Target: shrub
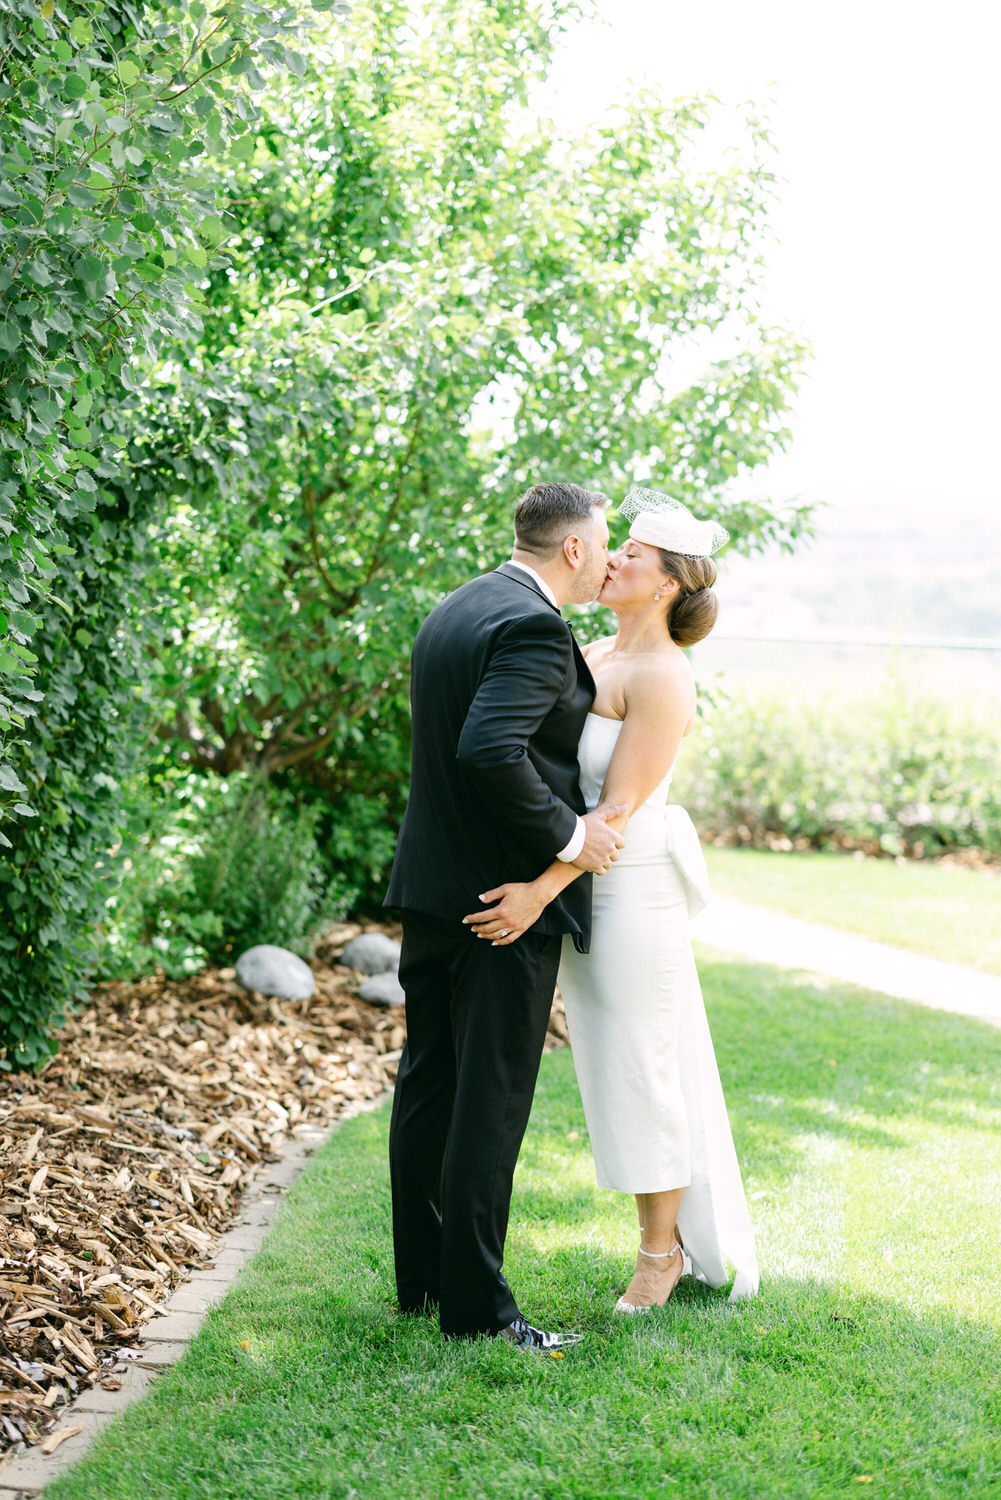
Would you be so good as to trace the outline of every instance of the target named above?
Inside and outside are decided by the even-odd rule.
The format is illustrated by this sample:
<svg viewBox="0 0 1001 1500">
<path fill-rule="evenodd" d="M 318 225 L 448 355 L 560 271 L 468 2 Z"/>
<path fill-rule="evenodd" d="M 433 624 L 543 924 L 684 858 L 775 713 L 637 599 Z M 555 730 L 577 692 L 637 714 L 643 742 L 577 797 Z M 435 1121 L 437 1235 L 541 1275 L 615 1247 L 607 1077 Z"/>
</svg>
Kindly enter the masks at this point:
<svg viewBox="0 0 1001 1500">
<path fill-rule="evenodd" d="M 148 824 L 127 858 L 125 880 L 108 902 L 102 969 L 104 977 L 127 978 L 161 968 L 171 977 L 182 977 L 210 961 L 227 962 L 255 943 L 274 943 L 306 954 L 315 928 L 345 911 L 350 885 L 334 876 L 321 852 L 317 831 L 323 811 L 318 803 L 301 805 L 290 792 L 251 778 L 213 779 L 169 773 L 157 787 L 134 792 L 134 822 Z"/>
<path fill-rule="evenodd" d="M 387 800 L 354 793 L 329 808 L 325 820 L 328 832 L 323 851 L 332 871 L 333 888 L 345 911 L 361 910 L 378 913 L 387 884 L 403 809 L 387 805 Z"/>
<path fill-rule="evenodd" d="M 1001 855 L 1001 789 L 997 774 L 997 748 L 1001 735 L 1001 714 L 996 708 L 952 706 L 932 697 L 915 698 L 892 684 L 879 695 L 855 701 L 831 698 L 810 702 L 776 696 L 735 696 L 702 719 L 682 752 L 673 794 L 688 807 L 702 836 L 723 842 L 762 848 L 784 839 L 801 848 L 843 847 L 893 855 L 927 856 L 970 847 Z"/>
</svg>

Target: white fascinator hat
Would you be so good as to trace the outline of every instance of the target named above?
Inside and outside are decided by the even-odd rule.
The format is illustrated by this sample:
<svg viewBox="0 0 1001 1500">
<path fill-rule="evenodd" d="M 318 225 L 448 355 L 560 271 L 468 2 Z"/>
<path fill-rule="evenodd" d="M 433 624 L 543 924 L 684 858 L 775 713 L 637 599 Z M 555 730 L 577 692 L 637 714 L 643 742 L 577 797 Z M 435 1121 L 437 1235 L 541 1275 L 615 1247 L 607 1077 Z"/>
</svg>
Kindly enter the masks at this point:
<svg viewBox="0 0 1001 1500">
<path fill-rule="evenodd" d="M 640 487 L 634 486 L 628 492 L 618 510 L 619 516 L 631 521 L 629 535 L 631 539 L 694 559 L 711 557 L 729 541 L 729 532 L 715 521 L 698 519 L 679 501 L 663 493 Z"/>
</svg>

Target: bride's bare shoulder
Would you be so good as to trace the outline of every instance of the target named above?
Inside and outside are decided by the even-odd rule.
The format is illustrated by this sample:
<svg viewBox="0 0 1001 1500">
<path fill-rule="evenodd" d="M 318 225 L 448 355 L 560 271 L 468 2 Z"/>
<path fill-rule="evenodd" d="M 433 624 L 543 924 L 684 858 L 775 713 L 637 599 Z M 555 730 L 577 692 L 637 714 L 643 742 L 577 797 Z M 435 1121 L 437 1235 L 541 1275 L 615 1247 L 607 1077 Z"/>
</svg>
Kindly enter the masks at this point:
<svg viewBox="0 0 1001 1500">
<path fill-rule="evenodd" d="M 647 652 L 629 661 L 627 677 L 624 687 L 627 693 L 689 699 L 693 698 L 695 693 L 695 677 L 690 661 L 681 651 Z"/>
<path fill-rule="evenodd" d="M 609 651 L 614 641 L 614 637 L 608 636 L 590 642 L 582 646 L 582 653 L 586 660 L 598 660 Z"/>
</svg>

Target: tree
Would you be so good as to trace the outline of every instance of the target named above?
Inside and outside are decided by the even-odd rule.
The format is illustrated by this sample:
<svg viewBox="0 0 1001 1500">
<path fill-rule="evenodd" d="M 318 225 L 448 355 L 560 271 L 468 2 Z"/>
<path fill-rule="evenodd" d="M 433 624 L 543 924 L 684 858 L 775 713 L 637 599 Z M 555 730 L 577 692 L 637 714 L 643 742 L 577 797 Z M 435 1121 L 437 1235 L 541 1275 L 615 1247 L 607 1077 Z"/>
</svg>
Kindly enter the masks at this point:
<svg viewBox="0 0 1001 1500">
<path fill-rule="evenodd" d="M 775 184 L 766 127 L 750 113 L 730 163 L 699 168 L 696 150 L 711 104 L 637 97 L 585 140 L 566 143 L 525 109 L 531 86 L 544 79 L 557 29 L 577 10 L 556 0 L 546 12 L 524 0 L 433 0 L 359 7 L 336 33 L 314 40 L 305 77 L 267 91 L 254 152 L 231 168 L 220 250 L 206 293 L 204 332 L 191 358 L 158 371 L 146 408 L 148 465 L 179 497 L 159 532 L 160 632 L 152 688 L 164 709 L 157 730 L 180 762 L 225 775 L 244 768 L 305 778 L 335 797 L 382 790 L 398 805 L 406 753 L 406 657 L 418 620 L 443 592 L 505 554 L 512 498 L 535 477 L 560 475 L 612 491 L 650 477 L 721 515 L 743 549 L 798 535 L 809 513 L 731 498 L 728 483 L 766 460 L 786 440 L 786 411 L 806 351 L 798 339 L 755 322 L 762 231 Z M 674 395 L 670 354 L 694 334 L 729 328 L 738 352 Z"/>
</svg>

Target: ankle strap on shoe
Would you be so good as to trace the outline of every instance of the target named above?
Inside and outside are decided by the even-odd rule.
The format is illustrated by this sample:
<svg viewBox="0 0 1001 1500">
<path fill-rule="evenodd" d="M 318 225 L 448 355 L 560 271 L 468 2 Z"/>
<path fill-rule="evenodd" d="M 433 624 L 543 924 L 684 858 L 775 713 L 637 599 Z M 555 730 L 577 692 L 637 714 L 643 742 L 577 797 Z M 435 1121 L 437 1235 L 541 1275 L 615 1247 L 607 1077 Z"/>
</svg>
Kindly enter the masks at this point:
<svg viewBox="0 0 1001 1500">
<path fill-rule="evenodd" d="M 651 1252 L 647 1251 L 640 1245 L 640 1253 L 649 1258 L 666 1258 L 673 1259 L 683 1247 L 677 1242 L 671 1251 L 665 1252 Z"/>
</svg>

